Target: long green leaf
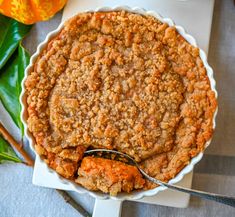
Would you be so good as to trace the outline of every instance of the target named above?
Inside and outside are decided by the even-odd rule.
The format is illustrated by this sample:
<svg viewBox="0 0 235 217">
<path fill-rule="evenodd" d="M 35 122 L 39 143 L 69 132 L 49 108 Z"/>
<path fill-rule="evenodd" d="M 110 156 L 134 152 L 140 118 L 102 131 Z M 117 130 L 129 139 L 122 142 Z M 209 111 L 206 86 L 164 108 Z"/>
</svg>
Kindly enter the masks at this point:
<svg viewBox="0 0 235 217">
<path fill-rule="evenodd" d="M 16 21 L 16 20 L 6 17 L 0 14 L 0 69 L 4 68 L 3 67 L 14 52 L 17 48 L 19 43 L 29 31 L 30 30 L 32 26 L 30 25 L 26 25 Z"/>
<path fill-rule="evenodd" d="M 14 151 L 6 141 L 1 137 L 0 138 L 0 163 L 3 163 L 7 161 L 18 162 L 22 162 L 21 159 L 18 158 Z"/>
<path fill-rule="evenodd" d="M 21 82 L 23 78 L 24 74 L 24 71 L 29 62 L 29 55 L 24 48 L 23 48 L 20 44 L 18 48 L 10 58 L 5 65 L 0 71 L 0 99 L 3 105 L 10 115 L 15 123 L 20 129 L 23 136 L 23 125 L 20 118 L 21 104 L 20 106 L 19 98 L 21 91 Z"/>
</svg>

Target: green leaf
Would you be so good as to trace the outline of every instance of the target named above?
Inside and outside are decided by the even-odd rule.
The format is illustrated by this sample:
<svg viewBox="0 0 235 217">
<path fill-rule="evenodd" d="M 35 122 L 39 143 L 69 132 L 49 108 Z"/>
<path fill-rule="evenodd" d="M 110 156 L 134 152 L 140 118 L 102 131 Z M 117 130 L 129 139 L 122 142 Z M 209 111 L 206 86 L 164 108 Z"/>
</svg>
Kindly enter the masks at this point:
<svg viewBox="0 0 235 217">
<path fill-rule="evenodd" d="M 21 104 L 20 106 L 19 98 L 21 91 L 21 82 L 24 76 L 24 71 L 29 62 L 29 55 L 24 48 L 19 44 L 18 48 L 10 58 L 5 65 L 0 71 L 0 99 L 3 105 L 10 115 L 15 123 L 20 129 L 21 131 L 22 136 L 23 134 L 23 125 L 20 118 Z"/>
<path fill-rule="evenodd" d="M 4 68 L 3 67 L 17 48 L 19 43 L 29 31 L 31 29 L 32 25 L 26 25 L 19 22 L 13 19 L 4 16 L 0 14 L 0 69 Z"/>
<path fill-rule="evenodd" d="M 14 151 L 8 143 L 1 137 L 0 138 L 0 163 L 3 163 L 7 161 L 18 162 L 22 162 L 21 159 L 18 158 Z"/>
</svg>

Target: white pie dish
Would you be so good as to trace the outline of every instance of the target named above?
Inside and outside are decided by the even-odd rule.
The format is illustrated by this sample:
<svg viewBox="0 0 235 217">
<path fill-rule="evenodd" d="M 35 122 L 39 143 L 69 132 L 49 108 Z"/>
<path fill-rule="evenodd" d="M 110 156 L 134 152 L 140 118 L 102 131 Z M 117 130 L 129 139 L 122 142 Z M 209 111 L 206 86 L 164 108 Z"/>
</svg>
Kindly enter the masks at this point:
<svg viewBox="0 0 235 217">
<path fill-rule="evenodd" d="M 150 190 L 144 191 L 145 190 L 130 192 L 132 193 L 121 193 L 114 197 L 100 192 L 93 192 L 86 189 L 70 181 L 59 176 L 55 171 L 51 169 L 47 166 L 47 170 L 51 173 L 63 184 L 68 186 L 72 190 L 82 194 L 86 193 L 98 199 L 107 199 L 109 198 L 119 200 L 136 200 L 146 196 L 152 196 L 167 188 L 164 187 L 158 187 Z M 37 154 L 34 149 L 34 141 L 33 137 L 29 131 L 27 127 L 27 107 L 25 90 L 24 85 L 25 80 L 28 74 L 32 68 L 34 63 L 38 56 L 46 45 L 48 41 L 56 35 L 62 29 L 64 21 L 62 22 L 57 29 L 49 33 L 44 41 L 38 45 L 37 50 L 30 60 L 30 63 L 25 72 L 25 76 L 22 82 L 22 91 L 20 99 L 22 105 L 22 109 L 21 118 L 24 125 L 25 130 L 25 134 L 33 151 Z M 96 9 L 95 11 L 107 11 L 124 10 L 145 15 L 151 15 L 155 17 L 161 21 L 166 23 L 170 26 L 175 26 L 178 31 L 189 43 L 196 47 L 197 47 L 195 39 L 190 35 L 186 33 L 184 29 L 180 26 L 176 26 L 174 24 L 172 20 L 168 18 L 163 18 L 157 13 L 153 11 L 146 11 L 137 7 L 131 8 L 124 6 L 120 6 L 112 8 L 108 7 L 104 7 Z M 173 184 L 179 182 L 184 176 L 186 174 L 192 171 L 195 164 L 199 162 L 203 156 L 203 151 L 191 160 L 191 162 L 174 178 L 168 182 Z M 205 52 L 200 49 L 200 56 L 207 71 L 207 74 L 209 78 L 212 90 L 214 91 L 217 98 L 217 93 L 215 87 L 215 81 L 213 77 L 213 72 L 212 68 L 208 64 Z M 215 118 L 217 113 L 217 109 L 214 114 L 213 121 L 213 130 L 215 127 Z M 208 147 L 211 141 L 210 139 L 205 145 L 206 149 Z M 45 164 L 42 159 L 40 160 Z"/>
</svg>

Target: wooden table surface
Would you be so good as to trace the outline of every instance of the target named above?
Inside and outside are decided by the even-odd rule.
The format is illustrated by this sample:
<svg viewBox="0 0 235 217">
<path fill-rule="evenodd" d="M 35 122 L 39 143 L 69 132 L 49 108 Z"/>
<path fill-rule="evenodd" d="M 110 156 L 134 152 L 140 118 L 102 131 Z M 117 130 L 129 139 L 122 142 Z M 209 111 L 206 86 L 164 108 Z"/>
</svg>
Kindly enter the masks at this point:
<svg viewBox="0 0 235 217">
<path fill-rule="evenodd" d="M 193 181 L 193 188 L 196 189 L 235 196 L 235 8 L 232 0 L 216 0 L 215 5 L 210 45 L 209 54 L 209 62 L 214 70 L 219 96 L 219 110 L 217 118 L 217 125 L 212 142 L 201 162 L 195 167 Z M 22 165 L 13 164 L 9 165 L 0 165 L 0 217 L 29 217 L 33 216 L 38 217 L 62 217 L 67 216 L 72 217 L 81 216 L 64 202 L 54 190 L 37 187 L 31 184 L 32 174 L 32 170 Z M 154 217 L 158 216 L 165 217 L 171 216 L 180 217 L 184 216 L 189 217 L 197 216 L 230 217 L 235 216 L 235 209 L 224 205 L 209 201 L 205 201 L 195 197 L 191 197 L 190 205 L 187 209 L 183 209 L 136 203 L 138 202 L 124 202 L 122 213 L 122 217 Z M 24 42 L 25 46 L 31 54 L 35 52 L 37 46 L 45 37 L 48 32 L 56 28 L 60 22 L 61 18 L 61 12 L 49 21 L 35 24 Z M 94 203 L 94 199 L 88 196 L 76 196 L 77 200 L 88 210 L 92 213 Z M 8 125 L 6 118 L 3 118 L 3 113 L 0 113 L 0 119 L 5 120 L 5 124 Z"/>
</svg>

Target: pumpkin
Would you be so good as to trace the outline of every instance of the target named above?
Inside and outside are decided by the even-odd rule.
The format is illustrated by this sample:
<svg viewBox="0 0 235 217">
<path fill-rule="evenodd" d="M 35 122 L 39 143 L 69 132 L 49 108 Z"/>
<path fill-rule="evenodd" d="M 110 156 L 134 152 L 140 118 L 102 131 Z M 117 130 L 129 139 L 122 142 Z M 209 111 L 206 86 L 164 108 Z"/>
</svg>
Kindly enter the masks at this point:
<svg viewBox="0 0 235 217">
<path fill-rule="evenodd" d="M 50 18 L 58 11 L 63 8 L 63 7 L 67 1 L 68 0 L 0 0 L 0 13 L 4 14 L 6 16 L 16 19 L 16 20 L 25 24 L 32 24 L 36 22 L 46 20 Z"/>
</svg>

